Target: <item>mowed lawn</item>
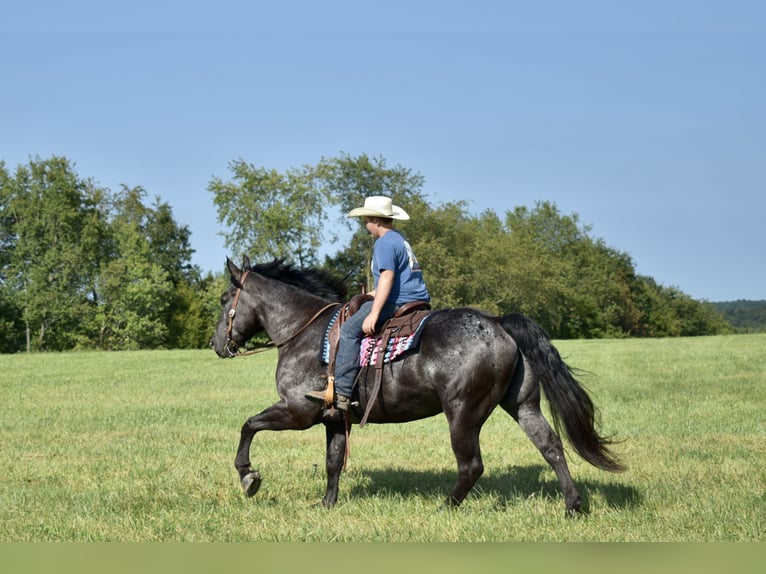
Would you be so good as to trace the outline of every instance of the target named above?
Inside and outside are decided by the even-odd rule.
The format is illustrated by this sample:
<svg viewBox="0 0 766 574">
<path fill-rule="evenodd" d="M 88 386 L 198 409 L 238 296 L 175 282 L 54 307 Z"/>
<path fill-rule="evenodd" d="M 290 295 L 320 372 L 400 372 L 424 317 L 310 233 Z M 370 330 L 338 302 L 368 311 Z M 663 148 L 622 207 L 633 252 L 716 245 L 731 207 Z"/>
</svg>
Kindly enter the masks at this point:
<svg viewBox="0 0 766 574">
<path fill-rule="evenodd" d="M 766 334 L 676 339 L 557 341 L 556 345 L 571 365 L 588 372 L 581 378 L 600 410 L 603 431 L 625 441 L 616 447 L 630 469 L 614 475 L 595 469 L 572 454 L 569 467 L 590 513 L 574 521 L 564 517 L 564 505 L 555 476 L 513 420 L 498 409 L 481 432 L 485 474 L 460 508 L 444 512 L 440 504 L 454 482 L 456 469 L 444 416 L 402 425 L 370 425 L 352 432 L 350 460 L 342 477 L 339 504 L 330 511 L 319 504 L 324 491 L 324 428 L 257 435 L 252 450 L 253 465 L 263 473 L 264 483 L 255 499 L 244 498 L 232 463 L 243 421 L 275 401 L 275 352 L 221 361 L 210 351 L 99 352 L 0 356 L 0 466 L 0 541 L 763 541 L 766 523 Z"/>
</svg>

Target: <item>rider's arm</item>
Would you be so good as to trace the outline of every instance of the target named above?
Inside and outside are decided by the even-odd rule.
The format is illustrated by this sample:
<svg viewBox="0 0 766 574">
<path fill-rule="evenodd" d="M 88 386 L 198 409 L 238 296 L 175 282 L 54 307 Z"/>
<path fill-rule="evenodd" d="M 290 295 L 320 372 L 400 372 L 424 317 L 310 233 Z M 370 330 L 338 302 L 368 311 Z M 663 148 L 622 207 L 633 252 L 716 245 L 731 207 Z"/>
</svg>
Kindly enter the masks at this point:
<svg viewBox="0 0 766 574">
<path fill-rule="evenodd" d="M 374 334 L 376 325 L 378 321 L 380 313 L 390 294 L 394 283 L 395 273 L 393 270 L 382 270 L 380 274 L 374 294 L 374 298 L 371 311 L 363 323 L 363 329 L 366 335 L 370 335 Z"/>
</svg>

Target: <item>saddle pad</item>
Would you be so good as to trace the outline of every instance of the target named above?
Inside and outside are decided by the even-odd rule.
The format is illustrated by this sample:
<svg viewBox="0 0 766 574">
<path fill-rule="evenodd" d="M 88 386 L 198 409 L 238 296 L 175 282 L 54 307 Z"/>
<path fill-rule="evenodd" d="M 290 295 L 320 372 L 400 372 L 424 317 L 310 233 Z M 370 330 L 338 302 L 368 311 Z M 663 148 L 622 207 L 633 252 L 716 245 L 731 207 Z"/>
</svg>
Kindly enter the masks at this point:
<svg viewBox="0 0 766 574">
<path fill-rule="evenodd" d="M 384 352 L 383 361 L 384 364 L 393 361 L 407 351 L 416 348 L 419 340 L 421 328 L 428 318 L 423 320 L 414 333 L 403 335 L 390 337 L 385 350 L 382 350 L 382 340 L 375 337 L 365 337 L 361 342 L 359 361 L 360 367 L 365 367 L 369 365 L 375 365 L 378 359 L 379 353 Z"/>
<path fill-rule="evenodd" d="M 387 347 L 384 352 L 384 363 L 390 362 L 401 356 L 405 352 L 417 348 L 423 328 L 431 315 L 424 317 L 414 332 L 412 332 L 390 337 L 388 343 Z M 381 350 L 380 348 L 382 340 L 377 337 L 365 337 L 362 341 L 360 349 L 360 366 L 363 367 L 369 364 L 374 364 Z M 332 317 L 327 327 L 323 338 L 322 351 L 321 355 L 323 363 L 329 364 L 330 345 L 328 336 L 333 325 L 336 321 L 340 313 L 340 309 Z"/>
<path fill-rule="evenodd" d="M 330 346 L 329 335 L 332 328 L 335 323 L 343 310 L 343 306 L 341 306 L 333 315 L 328 324 L 323 337 L 322 342 L 321 359 L 324 364 L 329 364 L 330 358 Z"/>
</svg>

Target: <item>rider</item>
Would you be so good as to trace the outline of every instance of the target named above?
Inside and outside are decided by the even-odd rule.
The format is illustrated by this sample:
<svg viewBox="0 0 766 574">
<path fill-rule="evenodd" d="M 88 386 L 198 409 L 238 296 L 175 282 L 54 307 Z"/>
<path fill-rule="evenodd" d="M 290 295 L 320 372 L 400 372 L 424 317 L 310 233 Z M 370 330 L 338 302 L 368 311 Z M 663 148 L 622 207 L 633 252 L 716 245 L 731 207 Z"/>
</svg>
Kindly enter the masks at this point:
<svg viewBox="0 0 766 574">
<path fill-rule="evenodd" d="M 424 281 L 422 271 L 410 245 L 400 233 L 393 229 L 393 220 L 408 220 L 409 216 L 404 210 L 392 204 L 391 198 L 381 196 L 366 197 L 363 207 L 354 209 L 348 213 L 347 217 L 363 217 L 368 231 L 375 239 L 373 250 L 372 266 L 375 288 L 370 294 L 375 298 L 361 305 L 358 311 L 346 320 L 341 326 L 334 372 L 336 397 L 335 404 L 338 409 L 346 411 L 350 405 L 353 384 L 358 371 L 361 342 L 365 335 L 373 335 L 384 322 L 393 316 L 398 306 L 414 301 L 430 301 L 430 296 Z M 325 391 L 311 391 L 305 395 L 308 399 L 318 402 L 325 402 Z"/>
</svg>

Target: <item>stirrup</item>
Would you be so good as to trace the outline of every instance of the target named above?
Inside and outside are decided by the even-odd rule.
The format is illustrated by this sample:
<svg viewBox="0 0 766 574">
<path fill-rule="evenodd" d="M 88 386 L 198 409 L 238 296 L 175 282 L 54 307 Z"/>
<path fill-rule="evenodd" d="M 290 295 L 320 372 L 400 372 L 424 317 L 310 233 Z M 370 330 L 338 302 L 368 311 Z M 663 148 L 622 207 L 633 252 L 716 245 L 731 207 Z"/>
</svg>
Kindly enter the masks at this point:
<svg viewBox="0 0 766 574">
<path fill-rule="evenodd" d="M 305 398 L 306 398 L 314 402 L 322 403 L 326 402 L 326 392 L 322 390 L 313 390 L 315 391 L 310 391 L 305 394 Z"/>
<path fill-rule="evenodd" d="M 324 391 L 316 390 L 307 392 L 305 395 L 306 398 L 315 402 L 324 403 L 327 408 L 333 405 L 335 392 L 334 391 L 334 383 L 335 377 L 332 375 L 328 375 L 327 380 L 328 384 Z"/>
</svg>

